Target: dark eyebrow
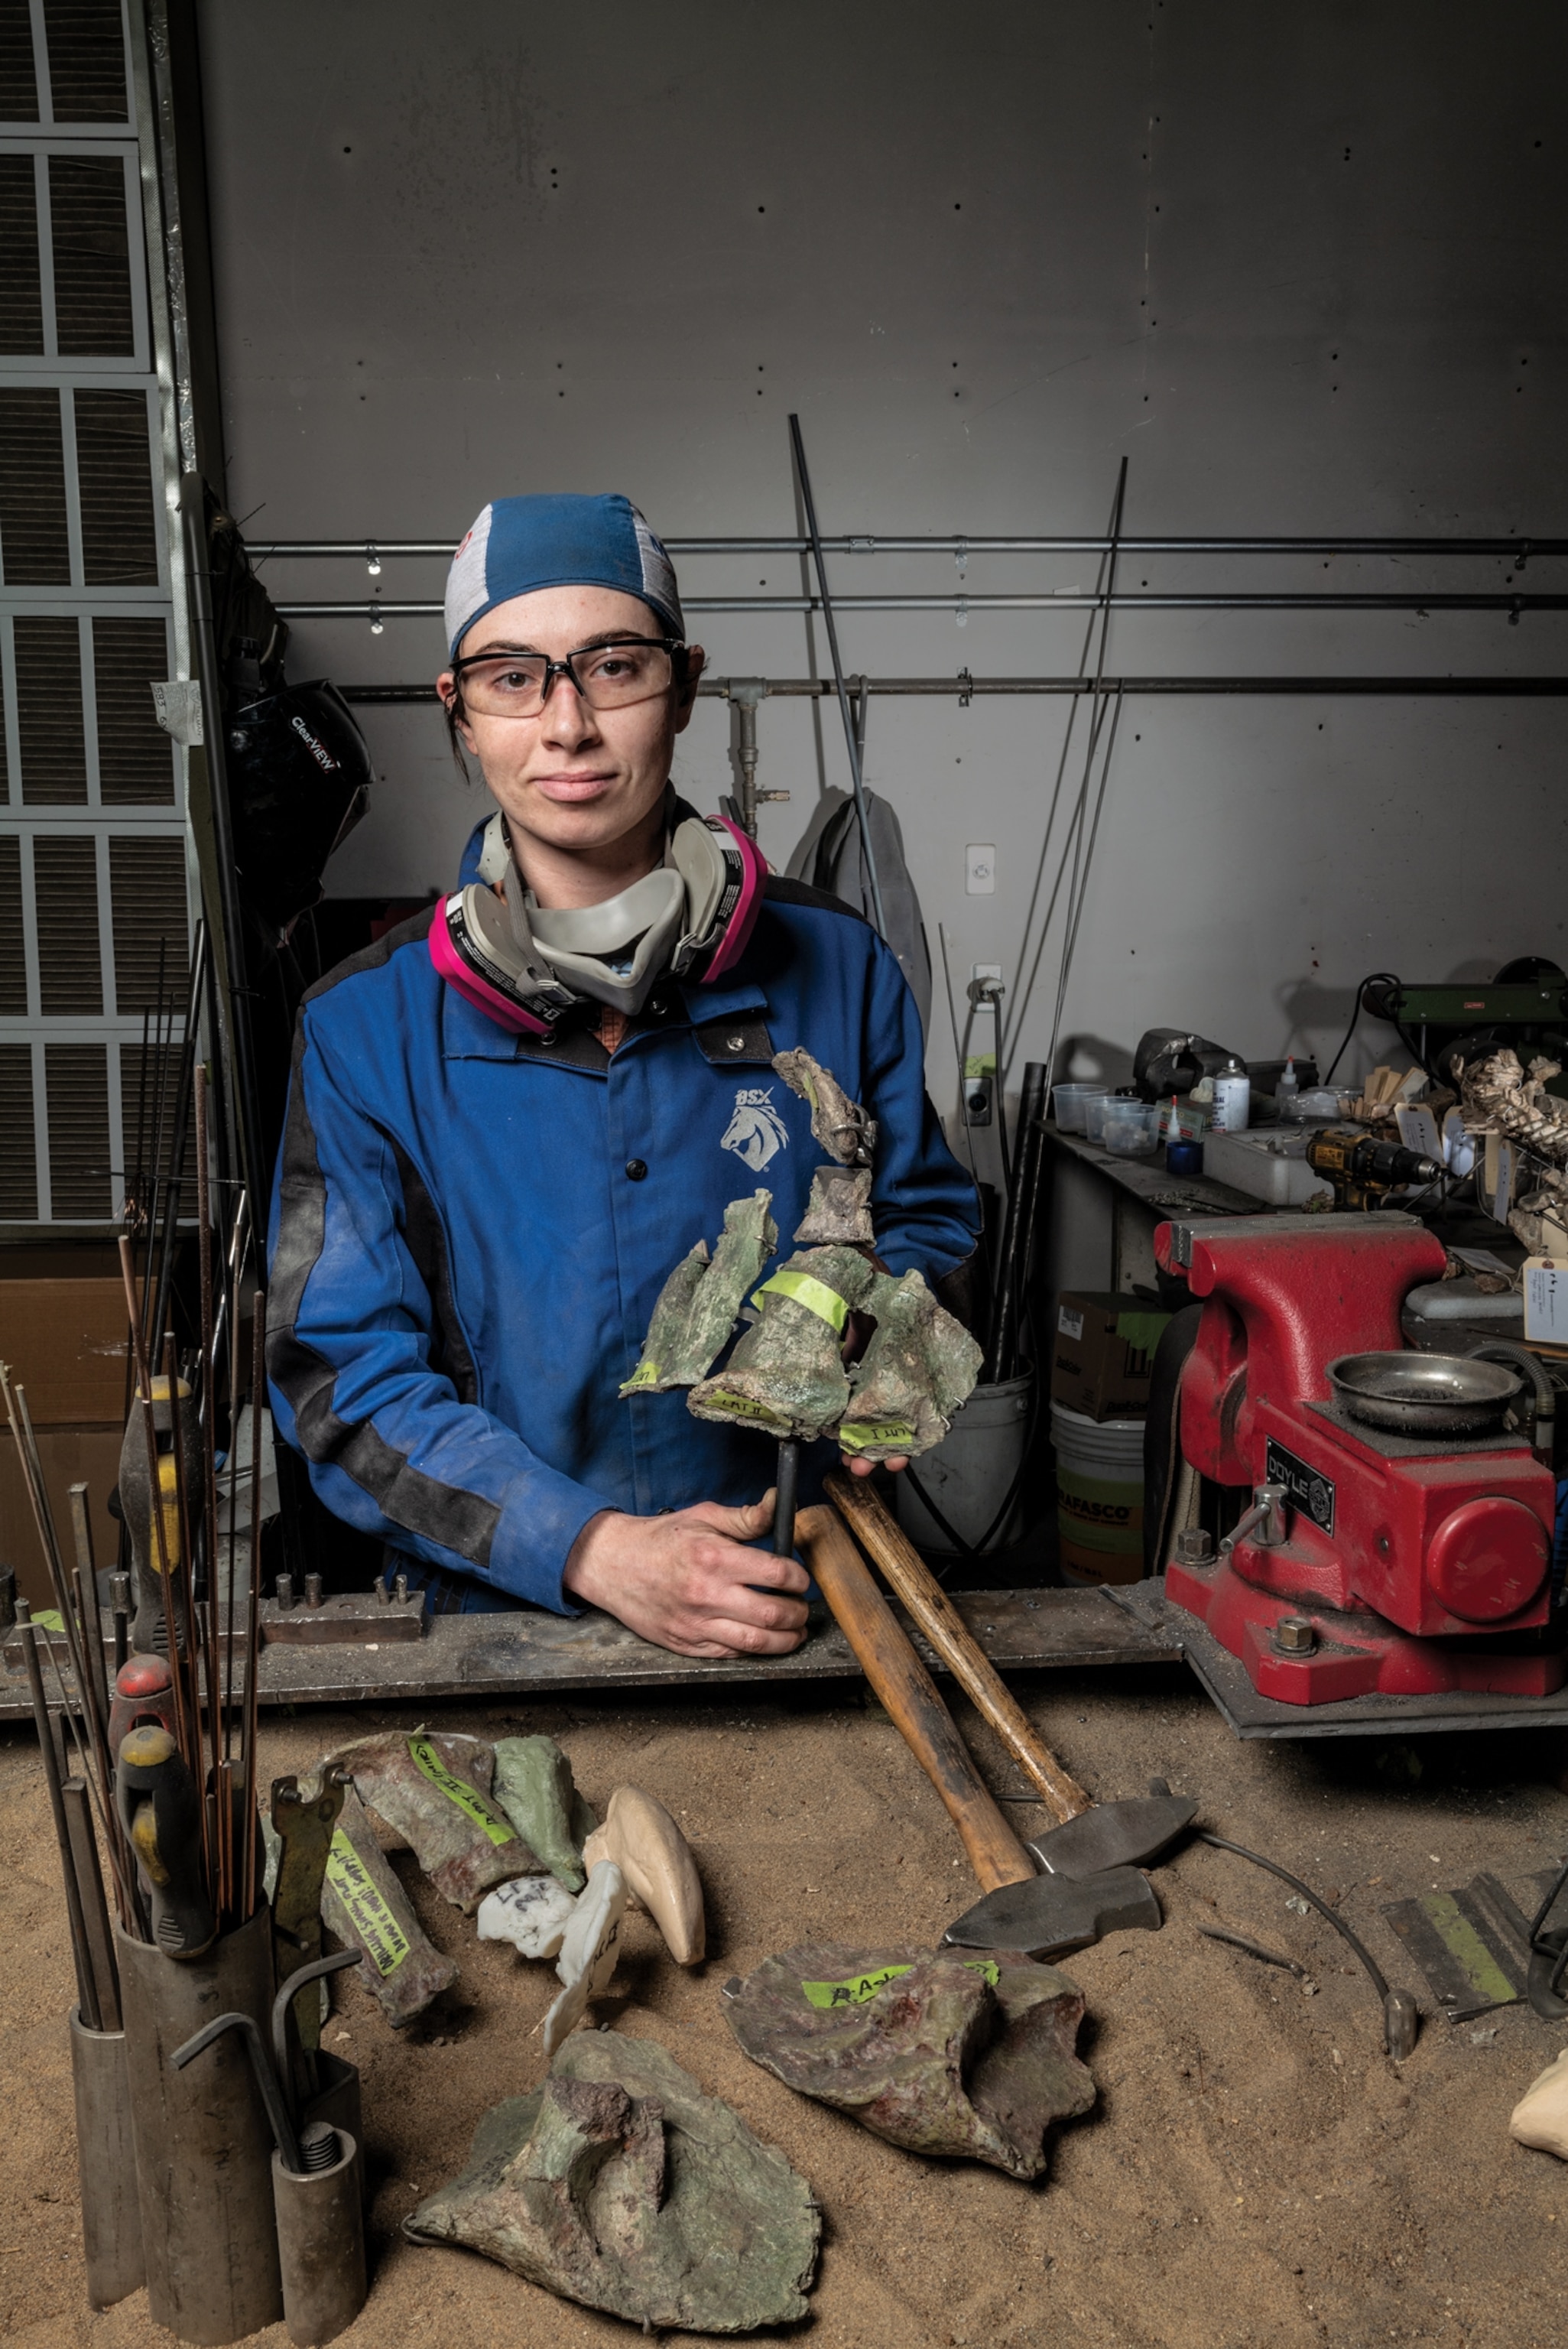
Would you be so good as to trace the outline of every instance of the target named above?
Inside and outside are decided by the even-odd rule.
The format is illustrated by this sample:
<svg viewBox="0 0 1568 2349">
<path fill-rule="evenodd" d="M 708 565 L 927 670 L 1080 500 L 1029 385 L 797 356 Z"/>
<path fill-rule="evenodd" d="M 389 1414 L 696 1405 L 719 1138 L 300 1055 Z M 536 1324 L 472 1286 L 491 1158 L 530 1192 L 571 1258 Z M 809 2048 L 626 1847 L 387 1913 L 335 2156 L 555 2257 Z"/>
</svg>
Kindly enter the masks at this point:
<svg viewBox="0 0 1568 2349">
<path fill-rule="evenodd" d="M 460 655 L 461 660 L 511 656 L 547 658 L 552 657 L 540 648 L 523 644 L 503 642 L 481 646 L 473 652 Z M 625 629 L 607 628 L 569 649 L 573 654 L 620 643 L 658 643 L 658 639 L 644 637 Z"/>
</svg>

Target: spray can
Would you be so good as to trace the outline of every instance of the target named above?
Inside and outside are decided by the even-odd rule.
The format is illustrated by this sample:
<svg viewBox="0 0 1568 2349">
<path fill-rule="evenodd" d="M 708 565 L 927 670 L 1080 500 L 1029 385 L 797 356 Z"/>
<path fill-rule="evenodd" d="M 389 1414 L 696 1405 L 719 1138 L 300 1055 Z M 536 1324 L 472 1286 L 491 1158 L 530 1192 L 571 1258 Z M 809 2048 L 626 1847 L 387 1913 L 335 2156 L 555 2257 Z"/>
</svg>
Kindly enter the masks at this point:
<svg viewBox="0 0 1568 2349">
<path fill-rule="evenodd" d="M 1225 1068 L 1212 1076 L 1212 1124 L 1215 1131 L 1232 1133 L 1246 1130 L 1250 1118 L 1250 1079 L 1244 1067 L 1239 1061 L 1233 1060 Z"/>
</svg>

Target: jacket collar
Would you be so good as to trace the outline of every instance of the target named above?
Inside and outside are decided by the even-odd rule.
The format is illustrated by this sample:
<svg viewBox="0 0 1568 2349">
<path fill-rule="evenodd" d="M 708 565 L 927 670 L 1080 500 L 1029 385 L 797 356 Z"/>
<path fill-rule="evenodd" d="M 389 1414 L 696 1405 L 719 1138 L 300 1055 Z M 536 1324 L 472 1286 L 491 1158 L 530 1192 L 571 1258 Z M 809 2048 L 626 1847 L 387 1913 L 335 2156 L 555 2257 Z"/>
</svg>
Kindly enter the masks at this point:
<svg viewBox="0 0 1568 2349">
<path fill-rule="evenodd" d="M 524 1046 L 517 1035 L 486 1015 L 450 987 L 441 987 L 442 1056 L 447 1059 L 510 1061 L 519 1058 L 554 1060 L 555 1051 Z M 757 981 L 738 980 L 728 985 L 677 985 L 675 991 L 685 1016 L 677 1009 L 664 1025 L 678 1031 L 744 1014 L 767 1014 L 767 993 Z M 578 1057 L 562 1051 L 560 1057 L 563 1065 Z M 628 1038 L 628 1047 L 639 1040 Z"/>
</svg>

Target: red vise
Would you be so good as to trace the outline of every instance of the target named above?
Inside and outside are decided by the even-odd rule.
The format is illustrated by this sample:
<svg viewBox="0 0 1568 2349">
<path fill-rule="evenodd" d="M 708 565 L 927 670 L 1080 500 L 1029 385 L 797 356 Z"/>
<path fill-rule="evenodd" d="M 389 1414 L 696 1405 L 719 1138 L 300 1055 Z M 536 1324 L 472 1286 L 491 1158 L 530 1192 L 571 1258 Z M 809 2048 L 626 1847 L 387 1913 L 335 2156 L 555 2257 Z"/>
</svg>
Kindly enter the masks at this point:
<svg viewBox="0 0 1568 2349">
<path fill-rule="evenodd" d="M 1165 1224 L 1155 1237 L 1159 1262 L 1184 1273 L 1203 1316 L 1181 1381 L 1180 1437 L 1183 1458 L 1221 1485 L 1283 1485 L 1287 1497 L 1284 1539 L 1258 1540 L 1266 1524 L 1206 1565 L 1169 1564 L 1167 1595 L 1203 1619 L 1221 1644 L 1243 1659 L 1261 1693 L 1304 1704 L 1367 1693 L 1480 1690 L 1544 1695 L 1563 1683 L 1564 1659 L 1512 1636 L 1547 1622 L 1555 1481 L 1522 1438 L 1505 1433 L 1441 1442 L 1391 1435 L 1352 1420 L 1335 1398 L 1326 1366 L 1341 1354 L 1403 1348 L 1399 1309 L 1413 1286 L 1442 1278 L 1445 1248 L 1410 1218 L 1285 1216 L 1207 1228 Z M 1275 1630 L 1284 1617 L 1305 1617 L 1312 1629 L 1308 1651 L 1285 1652 Z"/>
</svg>

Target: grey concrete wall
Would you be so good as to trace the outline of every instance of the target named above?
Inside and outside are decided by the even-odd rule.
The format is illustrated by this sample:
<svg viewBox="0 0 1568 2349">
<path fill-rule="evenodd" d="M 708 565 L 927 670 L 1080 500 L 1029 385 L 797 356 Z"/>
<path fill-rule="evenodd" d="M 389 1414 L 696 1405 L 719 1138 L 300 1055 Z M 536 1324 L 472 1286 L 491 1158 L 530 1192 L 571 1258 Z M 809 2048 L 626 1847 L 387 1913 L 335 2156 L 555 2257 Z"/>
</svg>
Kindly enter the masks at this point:
<svg viewBox="0 0 1568 2349">
<path fill-rule="evenodd" d="M 1568 530 L 1561 458 L 1568 16 L 1554 0 L 995 1 L 602 3 L 590 10 L 371 0 L 210 0 L 201 14 L 231 494 L 253 535 L 459 536 L 488 495 L 552 487 L 624 489 L 665 534 L 790 531 L 795 522 L 785 416 L 800 411 L 825 528 L 879 533 L 1102 528 L 1125 458 L 1132 532 L 1546 533 Z M 1122 719 L 1065 1014 L 1083 1073 L 1118 1067 L 1148 1024 L 1188 1020 L 1255 1055 L 1332 1043 L 1360 975 L 1387 968 L 1417 979 L 1490 973 L 1508 955 L 1566 947 L 1561 703 L 1212 698 L 1130 702 Z M 866 771 L 900 810 L 934 947 L 940 920 L 960 982 L 976 959 L 1001 961 L 1016 1004 L 1025 923 L 1068 709 L 1064 703 L 886 700 L 872 708 Z M 1560 671 L 1565 617 L 1212 615 L 1118 617 L 1108 666 L 1124 673 Z M 419 890 L 446 881 L 481 794 L 454 778 L 433 717 L 374 716 L 380 794 L 328 879 L 336 894 Z M 873 674 L 1068 672 L 1079 657 L 1081 615 L 850 616 L 846 661 Z M 830 714 L 776 701 L 761 711 L 762 781 L 794 796 L 763 815 L 763 845 L 780 863 L 845 760 Z M 439 664 L 436 622 L 300 624 L 293 671 L 351 682 L 428 678 Z M 1504 585 L 1507 566 L 1249 560 L 1201 574 L 1260 585 Z M 801 618 L 719 616 L 694 625 L 717 673 L 805 675 L 822 650 Z M 684 741 L 677 780 L 704 806 L 729 786 L 728 712 L 707 704 Z M 1092 561 L 972 557 L 970 589 L 1092 585 Z M 948 590 L 954 561 L 842 557 L 835 584 Z M 686 562 L 686 593 L 798 587 L 793 562 Z M 273 592 L 366 593 L 363 566 L 278 566 Z M 1030 1054 L 1050 1031 L 1058 929 L 1016 1033 Z M 965 895 L 965 843 L 997 844 L 996 894 Z M 387 595 L 439 593 L 438 564 L 386 572 Z M 950 1101 L 954 1051 L 938 1011 L 931 1076 Z M 1172 564 L 1128 564 L 1127 583 L 1175 584 Z"/>
</svg>

